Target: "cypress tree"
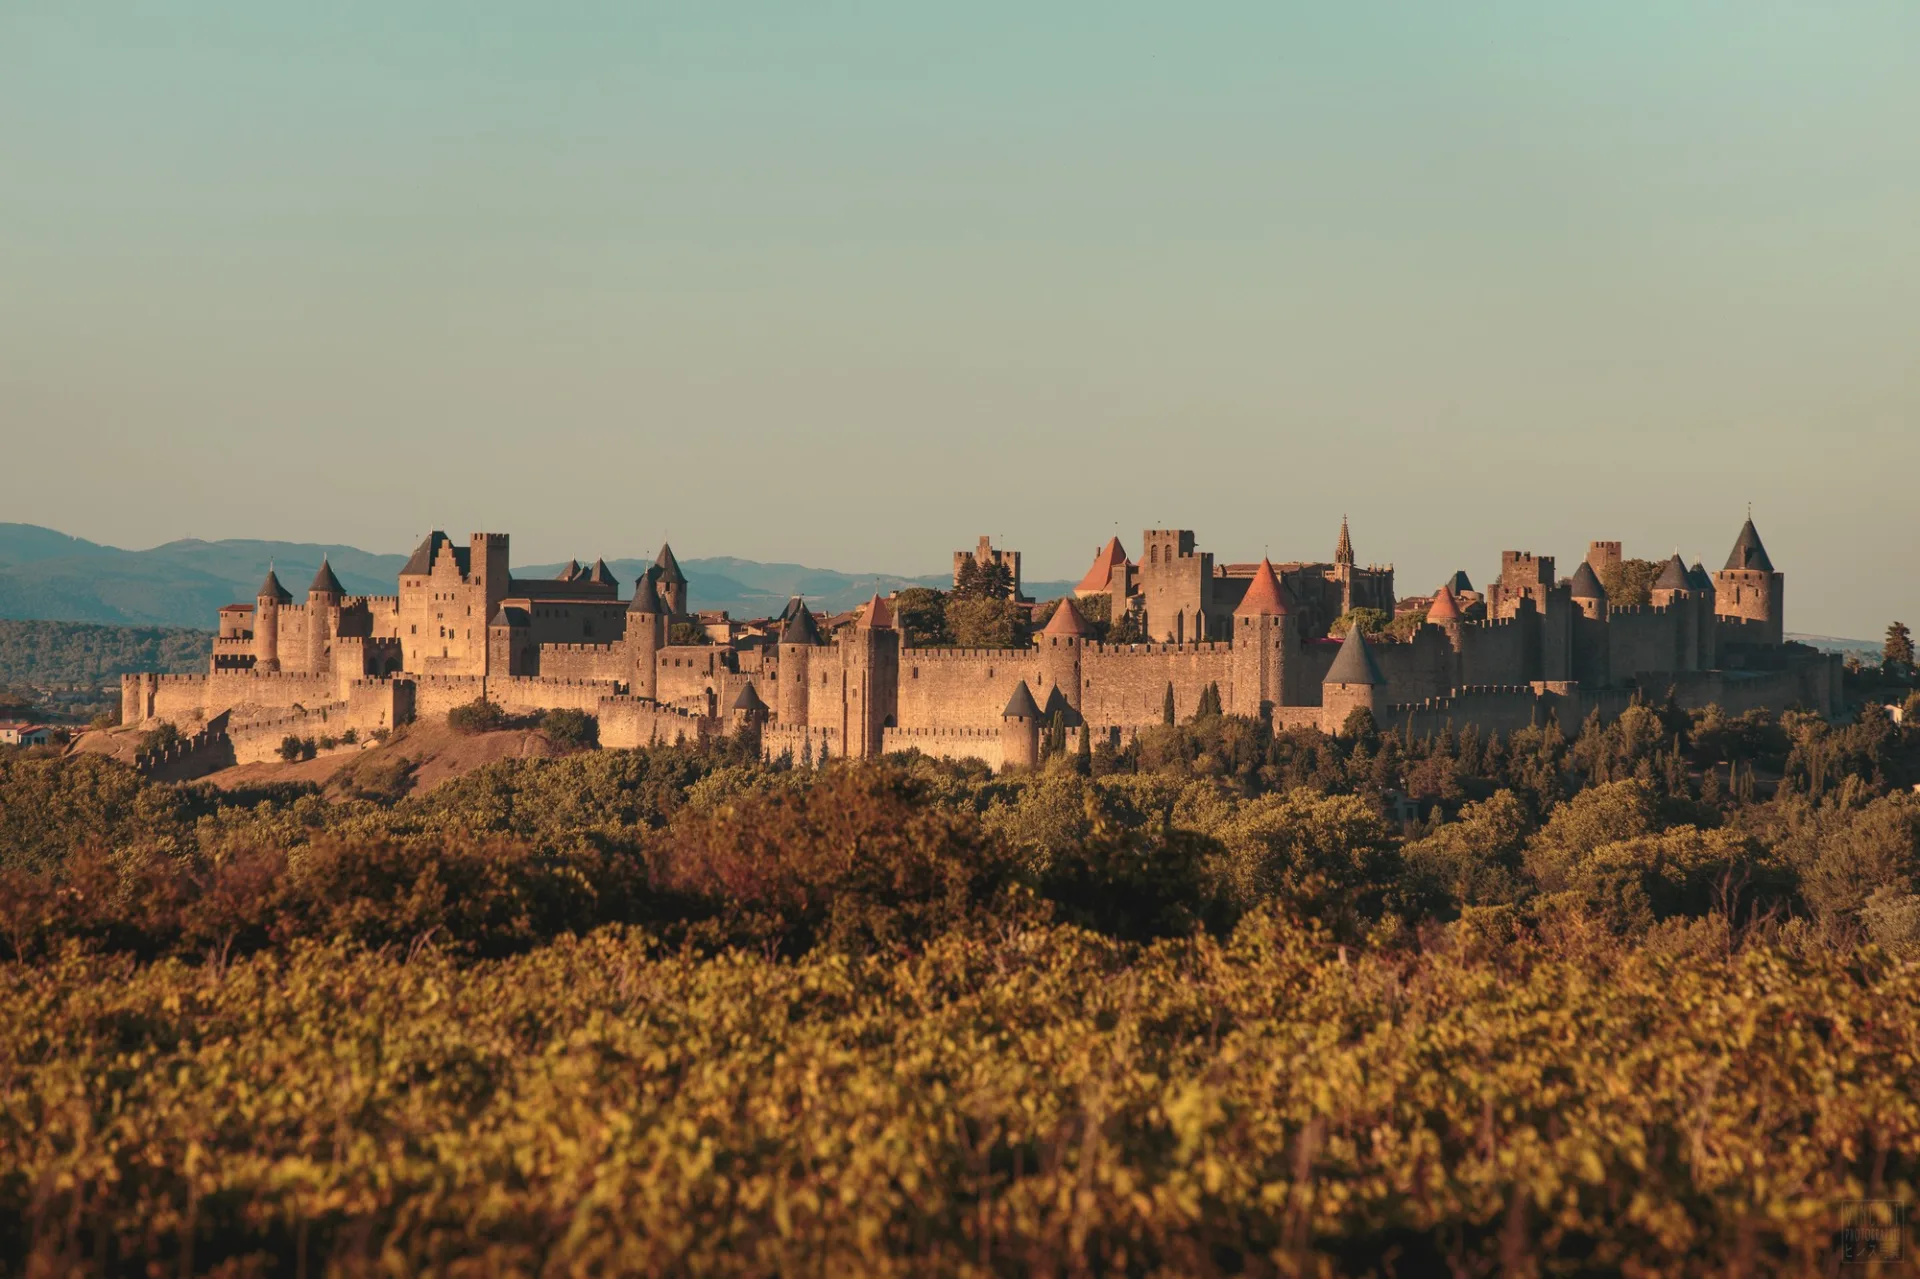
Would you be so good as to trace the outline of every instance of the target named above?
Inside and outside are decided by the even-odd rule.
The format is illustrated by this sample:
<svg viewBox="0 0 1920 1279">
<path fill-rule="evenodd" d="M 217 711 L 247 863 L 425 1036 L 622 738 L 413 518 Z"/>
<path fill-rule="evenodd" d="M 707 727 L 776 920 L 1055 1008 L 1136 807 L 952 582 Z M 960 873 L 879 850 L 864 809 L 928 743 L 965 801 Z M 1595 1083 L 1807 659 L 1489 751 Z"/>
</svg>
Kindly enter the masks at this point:
<svg viewBox="0 0 1920 1279">
<path fill-rule="evenodd" d="M 1170 680 L 1166 686 L 1162 710 L 1163 724 L 1170 726 L 1176 723 L 1175 698 L 1173 685 Z"/>
</svg>

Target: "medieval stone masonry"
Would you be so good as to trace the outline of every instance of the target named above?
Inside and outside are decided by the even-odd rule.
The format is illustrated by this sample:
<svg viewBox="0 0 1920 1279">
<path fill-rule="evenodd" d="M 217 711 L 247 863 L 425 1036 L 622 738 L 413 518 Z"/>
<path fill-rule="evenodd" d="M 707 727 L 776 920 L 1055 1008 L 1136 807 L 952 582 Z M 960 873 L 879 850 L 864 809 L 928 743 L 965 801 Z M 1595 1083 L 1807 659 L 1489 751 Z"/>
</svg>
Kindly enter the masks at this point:
<svg viewBox="0 0 1920 1279">
<path fill-rule="evenodd" d="M 1839 711 L 1839 659 L 1783 639 L 1784 584 L 1749 519 L 1719 573 L 1674 557 L 1655 581 L 1648 606 L 1611 607 L 1599 575 L 1622 557 L 1619 542 L 1594 542 L 1569 579 L 1557 578 L 1554 557 L 1507 550 L 1483 593 L 1458 571 L 1392 637 L 1329 633 L 1354 610 L 1411 611 L 1395 597 L 1392 566 L 1359 566 L 1344 519 L 1332 562 L 1216 563 L 1187 529 L 1145 530 L 1137 561 L 1113 538 L 1027 646 L 1002 649 L 904 648 L 888 602 L 877 596 L 852 616 L 821 620 L 796 598 L 780 617 L 738 625 L 723 614 L 691 614 L 687 579 L 667 546 L 625 599 L 603 560 L 541 580 L 512 576 L 506 534 L 473 534 L 462 547 L 437 530 L 407 560 L 393 596 L 348 596 L 325 562 L 299 602 L 270 569 L 253 603 L 223 607 L 209 670 L 194 676 L 130 675 L 123 682 L 123 722 L 169 721 L 191 734 L 221 723 L 241 761 L 269 758 L 285 736 L 375 732 L 485 698 L 514 713 L 572 707 L 598 716 L 602 745 L 621 748 L 758 730 L 766 754 L 812 760 L 907 750 L 1018 769 L 1037 760 L 1039 736 L 1054 724 L 1116 744 L 1166 716 L 1189 717 L 1213 688 L 1226 712 L 1338 734 L 1363 707 L 1383 726 L 1509 731 L 1553 716 L 1570 728 L 1595 710 L 1610 719 L 1639 695 L 1727 709 Z M 1137 643 L 1097 642 L 1086 613 L 1133 621 Z M 982 543 L 955 558 L 1006 565 L 1018 596 L 1019 558 Z"/>
</svg>

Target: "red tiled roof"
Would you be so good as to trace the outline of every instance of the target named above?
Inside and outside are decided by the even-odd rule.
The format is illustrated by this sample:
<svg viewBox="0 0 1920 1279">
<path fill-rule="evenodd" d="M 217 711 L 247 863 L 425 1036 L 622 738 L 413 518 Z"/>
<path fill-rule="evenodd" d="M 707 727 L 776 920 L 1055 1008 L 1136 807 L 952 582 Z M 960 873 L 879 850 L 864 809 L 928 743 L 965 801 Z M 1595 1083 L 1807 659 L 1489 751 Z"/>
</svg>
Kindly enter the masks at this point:
<svg viewBox="0 0 1920 1279">
<path fill-rule="evenodd" d="M 1089 629 L 1071 598 L 1066 597 L 1061 599 L 1052 617 L 1043 629 L 1042 633 L 1050 636 L 1083 637 L 1089 634 Z"/>
<path fill-rule="evenodd" d="M 1269 561 L 1263 558 L 1235 612 L 1235 616 L 1285 616 L 1289 612 L 1282 595 L 1279 582 Z"/>
<path fill-rule="evenodd" d="M 1127 556 L 1117 536 L 1110 538 L 1106 545 L 1097 552 L 1093 565 L 1074 589 L 1081 591 L 1097 592 L 1109 589 L 1114 569 L 1127 564 Z"/>
<path fill-rule="evenodd" d="M 1426 616 L 1427 621 L 1435 623 L 1459 620 L 1462 616 L 1450 589 L 1444 585 L 1436 593 Z"/>
</svg>

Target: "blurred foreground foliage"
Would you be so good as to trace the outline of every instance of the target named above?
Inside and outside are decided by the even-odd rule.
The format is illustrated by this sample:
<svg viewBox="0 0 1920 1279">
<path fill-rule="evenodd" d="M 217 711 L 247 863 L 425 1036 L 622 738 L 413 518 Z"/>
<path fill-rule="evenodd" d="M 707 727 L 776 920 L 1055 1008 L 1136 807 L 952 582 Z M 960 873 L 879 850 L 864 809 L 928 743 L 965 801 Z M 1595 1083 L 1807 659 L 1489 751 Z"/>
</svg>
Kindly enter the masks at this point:
<svg viewBox="0 0 1920 1279">
<path fill-rule="evenodd" d="M 1841 1201 L 1914 1198 L 1920 1118 L 1920 802 L 1910 793 L 1920 734 L 1871 715 L 1852 725 L 1646 706 L 1570 735 L 1550 724 L 1504 737 L 1283 734 L 1212 712 L 1012 778 L 912 757 L 815 769 L 760 763 L 729 744 L 503 761 L 418 795 L 358 781 L 333 801 L 302 785 L 235 793 L 147 783 L 101 759 L 0 751 L 0 1268 L 8 1272 L 957 1274 L 1798 1273 L 1830 1264 Z"/>
</svg>

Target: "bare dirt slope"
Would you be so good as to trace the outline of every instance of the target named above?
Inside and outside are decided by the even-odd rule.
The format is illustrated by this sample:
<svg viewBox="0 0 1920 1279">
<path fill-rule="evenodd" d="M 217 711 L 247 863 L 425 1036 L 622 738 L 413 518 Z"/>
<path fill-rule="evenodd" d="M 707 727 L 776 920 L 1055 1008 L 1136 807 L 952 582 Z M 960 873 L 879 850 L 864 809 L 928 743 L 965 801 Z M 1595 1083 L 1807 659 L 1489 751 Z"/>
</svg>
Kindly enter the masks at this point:
<svg viewBox="0 0 1920 1279">
<path fill-rule="evenodd" d="M 139 729 L 118 726 L 108 729 L 86 731 L 76 738 L 69 749 L 69 753 L 97 754 L 111 758 L 130 767 L 134 764 L 140 741 L 144 735 Z"/>
<path fill-rule="evenodd" d="M 443 725 L 415 725 L 409 726 L 397 739 L 358 750 L 345 750 L 294 763 L 258 763 L 239 765 L 210 775 L 202 780 L 229 789 L 279 782 L 307 782 L 323 786 L 336 798 L 354 778 L 368 776 L 402 758 L 412 763 L 412 792 L 417 793 L 501 759 L 548 757 L 564 753 L 537 730 L 517 729 L 467 735 L 458 733 Z"/>
</svg>

